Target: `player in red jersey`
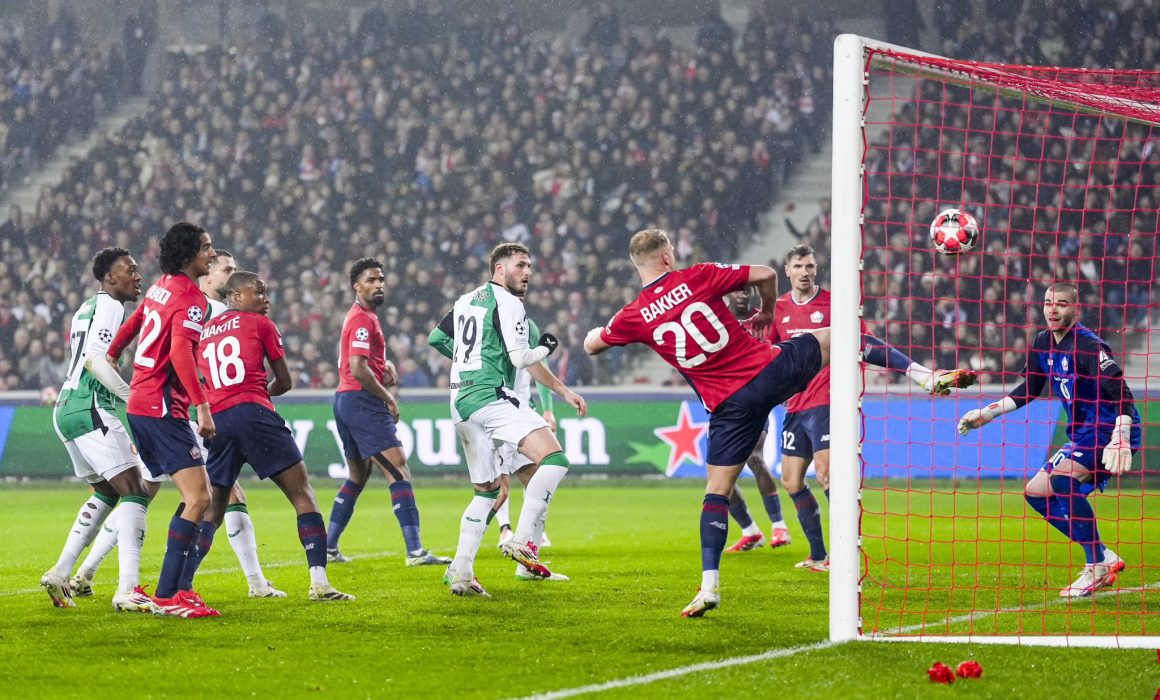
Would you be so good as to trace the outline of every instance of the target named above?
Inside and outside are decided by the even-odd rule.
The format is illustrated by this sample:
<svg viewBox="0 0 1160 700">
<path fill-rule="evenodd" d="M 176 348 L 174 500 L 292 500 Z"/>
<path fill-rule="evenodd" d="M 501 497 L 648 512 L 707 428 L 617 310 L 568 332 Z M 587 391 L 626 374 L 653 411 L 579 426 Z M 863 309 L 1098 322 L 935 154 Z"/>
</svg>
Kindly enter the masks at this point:
<svg viewBox="0 0 1160 700">
<path fill-rule="evenodd" d="M 786 401 L 786 415 L 781 437 L 782 481 L 795 506 L 800 524 L 810 546 L 810 555 L 795 568 L 825 573 L 829 567 L 819 506 L 806 481 L 806 472 L 812 460 L 817 478 L 828 500 L 829 472 L 829 435 L 830 371 L 825 366 L 802 392 Z M 830 293 L 816 284 L 818 268 L 813 249 L 807 245 L 796 245 L 786 253 L 784 269 L 792 290 L 776 299 L 768 340 L 775 344 L 830 325 Z M 952 389 L 969 386 L 975 382 L 975 374 L 967 370 L 932 371 L 874 337 L 863 322 L 864 358 L 867 362 L 906 374 L 927 393 L 945 395 Z"/>
<path fill-rule="evenodd" d="M 449 564 L 451 559 L 430 554 L 422 545 L 420 535 L 420 520 L 405 454 L 395 432 L 399 411 L 398 403 L 387 389 L 396 382 L 396 371 L 385 355 L 386 341 L 375 310 L 385 301 L 383 265 L 372 258 L 363 258 L 353 264 L 350 273 L 350 284 L 355 293 L 355 301 L 347 313 L 340 338 L 339 369 L 340 382 L 334 400 L 334 412 L 337 430 L 349 470 L 349 476 L 336 495 L 330 517 L 327 550 L 328 560 L 338 562 L 350 561 L 339 551 L 338 540 L 353 514 L 354 506 L 372 472 L 372 463 L 378 466 L 389 483 L 393 509 L 401 527 L 407 552 L 407 566 Z"/>
<path fill-rule="evenodd" d="M 169 229 L 161 240 L 159 261 L 163 276 L 151 286 L 142 302 L 118 332 L 109 350 L 109 360 L 115 363 L 129 343 L 141 333 L 135 357 L 127 411 L 129 423 L 143 462 L 154 477 L 168 474 L 181 493 L 184 508 L 171 519 L 165 555 L 153 602 L 166 614 L 183 617 L 217 616 L 183 578 L 189 556 L 196 547 L 199 523 L 210 502 L 209 482 L 203 456 L 188 421 L 190 404 L 198 407 L 198 434 L 208 441 L 217 432 L 197 374 L 196 353 L 207 308 L 206 297 L 199 289 L 196 280 L 207 273 L 215 253 L 210 235 L 201 227 L 181 221 Z"/>
<path fill-rule="evenodd" d="M 644 287 L 637 299 L 621 309 L 604 328 L 594 328 L 585 339 L 585 350 L 593 356 L 613 346 L 643 342 L 684 375 L 710 412 L 707 487 L 700 518 L 702 579 L 696 598 L 680 613 L 685 617 L 698 617 L 719 606 L 719 563 L 728 535 L 728 498 L 774 407 L 802 389 L 829 361 L 829 329 L 815 330 L 773 346 L 757 338 L 771 323 L 777 290 L 777 273 L 768 266 L 702 264 L 678 271 L 674 249 L 665 231 L 647 229 L 634 234 L 628 250 Z M 757 287 L 762 307 L 746 322 L 755 332 L 746 331 L 725 305 L 722 295 L 751 286 Z"/>
<path fill-rule="evenodd" d="M 770 547 L 775 548 L 787 546 L 792 542 L 783 516 L 776 480 L 770 472 L 763 455 L 767 431 L 763 430 L 746 464 L 753 475 L 771 524 Z M 765 543 L 764 536 L 751 515 L 739 485 L 735 485 L 730 497 L 730 514 L 742 529 L 742 537 L 725 552 L 736 553 L 755 550 Z M 738 290 L 727 295 L 728 308 L 738 320 L 748 319 L 752 314 L 748 290 Z"/>
<path fill-rule="evenodd" d="M 208 444 L 208 469 L 212 490 L 212 502 L 205 515 L 198 549 L 190 564 L 190 579 L 210 549 L 215 531 L 223 523 L 231 492 L 244 463 L 249 463 L 261 479 L 270 478 L 284 493 L 296 510 L 299 538 L 305 550 L 311 578 L 310 600 L 353 600 L 353 596 L 334 590 L 326 576 L 325 529 L 301 453 L 285 421 L 276 413 L 270 397 L 285 394 L 293 385 L 278 329 L 267 316 L 270 306 L 265 283 L 256 273 L 241 271 L 233 273 L 227 281 L 227 310 L 211 319 L 202 331 L 198 365 L 207 386 L 207 397 L 219 432 Z M 267 384 L 266 364 L 268 360 L 274 379 Z"/>
</svg>

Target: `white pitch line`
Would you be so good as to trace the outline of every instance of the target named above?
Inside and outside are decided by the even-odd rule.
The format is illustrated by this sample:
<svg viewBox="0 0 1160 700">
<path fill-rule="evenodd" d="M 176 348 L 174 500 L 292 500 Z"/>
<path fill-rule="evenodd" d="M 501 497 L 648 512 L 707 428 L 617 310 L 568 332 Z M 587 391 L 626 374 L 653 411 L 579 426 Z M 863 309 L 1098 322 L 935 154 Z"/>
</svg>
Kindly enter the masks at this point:
<svg viewBox="0 0 1160 700">
<path fill-rule="evenodd" d="M 517 700 L 554 700 L 627 687 L 642 685 L 705 671 L 713 671 L 743 665 L 815 652 L 849 643 L 824 640 L 813 644 L 773 649 L 761 653 L 698 663 L 643 675 L 626 677 L 595 684 L 539 693 L 522 697 Z M 1044 610 L 1070 602 L 1071 599 L 1058 598 L 1039 608 L 1012 607 L 957 616 L 936 624 L 922 623 L 901 628 L 896 634 L 903 634 L 927 628 L 935 628 L 986 617 L 1023 611 L 1032 612 Z M 1160 581 L 1141 587 L 1099 592 L 1093 596 L 1099 598 L 1142 593 L 1160 588 Z"/>
<path fill-rule="evenodd" d="M 263 569 L 270 569 L 294 566 L 305 565 L 304 559 L 296 559 L 292 561 L 282 561 L 269 563 L 260 562 Z M 0 597 L 22 595 L 41 592 L 40 586 L 33 588 L 6 590 L 0 590 Z M 352 560 L 375 559 L 391 557 L 400 554 L 396 552 L 377 552 L 369 554 L 349 556 Z M 199 570 L 198 574 L 210 575 L 230 573 L 240 571 L 240 567 L 234 566 L 214 569 Z"/>
</svg>

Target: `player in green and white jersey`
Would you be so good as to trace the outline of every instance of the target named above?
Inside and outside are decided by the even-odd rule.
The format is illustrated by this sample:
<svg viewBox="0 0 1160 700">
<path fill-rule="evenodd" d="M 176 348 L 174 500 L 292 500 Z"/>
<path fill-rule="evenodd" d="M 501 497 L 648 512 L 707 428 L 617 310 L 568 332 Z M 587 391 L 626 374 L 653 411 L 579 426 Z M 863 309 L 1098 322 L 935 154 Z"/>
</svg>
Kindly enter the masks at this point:
<svg viewBox="0 0 1160 700">
<path fill-rule="evenodd" d="M 527 369 L 519 369 L 516 374 L 515 383 L 512 389 L 515 396 L 521 403 L 529 406 L 543 417 L 551 432 L 555 433 L 557 428 L 551 391 L 534 381 Z M 514 444 L 502 443 L 494 448 L 495 455 L 506 486 L 509 475 L 515 475 L 525 484 L 531 477 L 524 468 L 532 463 L 529 459 L 520 454 Z M 510 524 L 510 500 L 505 498 L 497 510 L 496 520 L 500 528 L 499 542 L 501 546 L 515 536 Z M 550 546 L 550 542 L 546 534 L 542 531 L 532 538 L 539 548 Z M 529 318 L 530 337 L 539 337 L 540 331 L 535 321 Z M 517 578 L 527 578 L 522 566 L 517 566 Z M 567 579 L 557 572 L 553 572 L 553 579 Z"/>
<path fill-rule="evenodd" d="M 70 456 L 76 475 L 89 483 L 94 492 L 80 510 L 56 565 L 42 576 L 41 585 L 57 607 L 73 607 L 72 586 L 68 577 L 79 555 L 93 539 L 116 504 L 116 518 L 120 521 L 120 582 L 112 606 L 119 611 L 153 612 L 155 606 L 139 584 L 139 570 L 149 496 L 141 475 L 141 462 L 126 430 L 116 414 L 117 402 L 128 399 L 129 387 L 105 357 L 109 347 L 125 317 L 124 302 L 137 300 L 141 293 L 141 279 L 135 259 L 123 248 L 108 248 L 99 252 L 92 262 L 92 273 L 102 286 L 99 293 L 85 301 L 72 318 L 70 336 L 71 364 L 53 412 L 54 427 Z"/>
<path fill-rule="evenodd" d="M 542 362 L 559 345 L 555 337 L 545 332 L 533 348 L 529 342 L 530 327 L 521 298 L 525 295 L 532 270 L 530 252 L 524 245 L 505 243 L 494 248 L 490 257 L 491 281 L 458 299 L 428 340 L 430 344 L 451 359 L 451 412 L 465 451 L 479 444 L 478 430 L 492 443 L 511 443 L 532 463 L 524 501 L 514 538 L 500 547 L 503 554 L 523 565 L 534 578 L 551 578 L 551 572 L 539 562 L 533 535 L 546 515 L 549 502 L 570 466 L 556 437 L 542 417 L 512 394 L 517 369 L 527 368 L 533 379 L 557 392 L 583 416 L 588 411 L 584 399 L 567 388 Z M 487 595 L 473 574 L 473 562 L 484 534 L 506 492 L 501 497 L 502 478 L 490 450 L 467 459 L 475 494 L 463 515 L 458 549 L 452 564 L 451 592 L 460 595 Z"/>
<path fill-rule="evenodd" d="M 238 483 L 232 489 L 224 521 L 224 526 L 230 543 L 235 552 L 248 583 L 250 597 L 263 598 L 286 598 L 286 593 L 277 589 L 266 579 L 259 561 L 255 531 L 245 500 L 244 492 Z M 92 580 L 104 559 L 118 543 L 119 533 L 116 516 L 108 518 L 72 581 L 74 596 L 92 595 Z M 208 302 L 206 321 L 224 312 L 228 278 L 238 269 L 231 253 L 223 249 L 215 249 L 217 254 L 211 261 L 209 274 L 200 278 L 199 285 Z M 142 470 L 151 501 L 167 477 L 154 478 L 147 470 Z M 207 451 L 196 428 L 197 420 L 195 407 L 190 406 L 190 420 L 194 427 L 194 435 L 204 455 Z"/>
</svg>

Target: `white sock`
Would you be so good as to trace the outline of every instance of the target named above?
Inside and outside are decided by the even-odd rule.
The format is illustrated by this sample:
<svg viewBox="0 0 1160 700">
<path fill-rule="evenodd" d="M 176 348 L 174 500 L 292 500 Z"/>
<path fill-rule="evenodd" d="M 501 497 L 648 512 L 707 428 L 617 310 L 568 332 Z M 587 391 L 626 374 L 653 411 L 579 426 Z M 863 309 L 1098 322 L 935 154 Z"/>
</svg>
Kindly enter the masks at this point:
<svg viewBox="0 0 1160 700">
<path fill-rule="evenodd" d="M 711 591 L 719 588 L 719 570 L 704 570 L 702 574 L 701 591 Z"/>
<path fill-rule="evenodd" d="M 473 576 L 473 563 L 488 526 L 488 519 L 496 500 L 496 497 L 487 497 L 477 492 L 469 503 L 461 518 L 460 535 L 456 552 L 452 565 L 457 580 L 471 580 Z"/>
<path fill-rule="evenodd" d="M 545 516 L 538 520 L 533 528 L 531 539 L 538 549 L 541 546 L 546 524 L 546 512 Z"/>
<path fill-rule="evenodd" d="M 122 501 L 117 509 L 117 544 L 119 548 L 119 593 L 130 593 L 138 586 L 141 555 L 146 529 L 146 507 L 138 503 Z"/>
<path fill-rule="evenodd" d="M 751 524 L 747 527 L 743 528 L 742 532 L 743 536 L 752 536 L 761 534 L 760 528 L 755 522 L 751 522 Z"/>
<path fill-rule="evenodd" d="M 510 497 L 505 499 L 503 503 L 498 510 L 494 519 L 500 528 L 506 527 L 510 527 Z"/>
<path fill-rule="evenodd" d="M 330 586 L 325 566 L 311 566 L 309 569 L 310 577 L 312 586 Z"/>
<path fill-rule="evenodd" d="M 78 570 L 78 574 L 87 579 L 91 580 L 95 578 L 98 569 L 103 561 L 117 544 L 118 538 L 118 524 L 119 514 L 114 512 L 106 520 L 93 542 L 88 554 Z"/>
<path fill-rule="evenodd" d="M 778 520 L 772 524 L 772 529 L 787 529 L 786 521 L 782 520 Z"/>
<path fill-rule="evenodd" d="M 267 583 L 258 559 L 256 538 L 252 521 L 247 511 L 237 510 L 227 510 L 224 517 L 224 524 L 229 541 L 238 559 L 244 574 L 250 586 L 256 588 L 265 587 Z"/>
<path fill-rule="evenodd" d="M 53 571 L 62 578 L 68 578 L 81 553 L 96 538 L 113 507 L 97 497 L 94 492 L 85 502 L 79 510 Z"/>
<path fill-rule="evenodd" d="M 933 373 L 933 370 L 913 361 L 906 371 L 907 376 L 908 376 L 919 385 L 923 385 L 930 377 Z"/>
<path fill-rule="evenodd" d="M 515 535 L 516 541 L 521 544 L 531 541 L 532 532 L 538 523 L 545 518 L 551 498 L 568 471 L 565 467 L 553 464 L 542 464 L 526 486 L 523 503 Z"/>
</svg>

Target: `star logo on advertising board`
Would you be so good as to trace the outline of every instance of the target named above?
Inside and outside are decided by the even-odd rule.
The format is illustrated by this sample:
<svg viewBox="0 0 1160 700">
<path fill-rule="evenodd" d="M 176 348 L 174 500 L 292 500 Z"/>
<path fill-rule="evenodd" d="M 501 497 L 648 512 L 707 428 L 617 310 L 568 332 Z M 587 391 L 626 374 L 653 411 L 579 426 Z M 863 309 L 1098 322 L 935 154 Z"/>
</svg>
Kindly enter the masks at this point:
<svg viewBox="0 0 1160 700">
<path fill-rule="evenodd" d="M 688 402 L 681 402 L 676 426 L 657 428 L 652 432 L 669 446 L 669 454 L 665 470 L 666 476 L 673 476 L 684 462 L 689 461 L 699 465 L 704 464 L 704 456 L 701 445 L 708 427 L 708 422 L 697 423 L 693 421 Z"/>
</svg>

